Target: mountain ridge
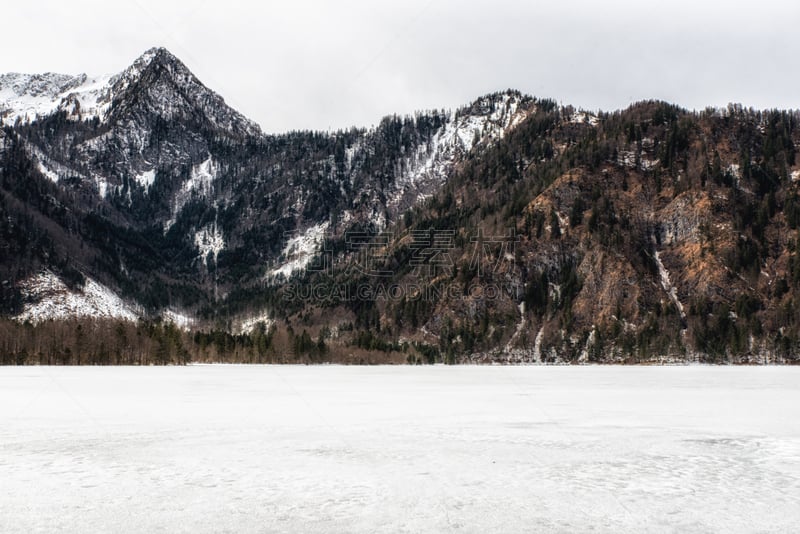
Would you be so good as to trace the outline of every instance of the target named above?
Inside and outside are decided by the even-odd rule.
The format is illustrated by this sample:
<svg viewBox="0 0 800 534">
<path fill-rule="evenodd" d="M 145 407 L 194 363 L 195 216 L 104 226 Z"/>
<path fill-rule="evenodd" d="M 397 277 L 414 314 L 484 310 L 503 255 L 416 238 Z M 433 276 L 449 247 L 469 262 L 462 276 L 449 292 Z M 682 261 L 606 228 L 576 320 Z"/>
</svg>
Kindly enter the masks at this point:
<svg viewBox="0 0 800 534">
<path fill-rule="evenodd" d="M 123 72 L 105 78 L 105 86 L 88 96 L 98 98 L 94 104 L 82 103 L 74 87 L 89 78 L 84 74 L 47 92 L 52 98 L 50 113 L 36 115 L 35 120 L 10 126 L 9 135 L 16 138 L 39 173 L 63 189 L 97 197 L 93 203 L 123 225 L 142 231 L 155 218 L 160 221 L 152 227 L 161 229 L 168 240 L 184 209 L 201 206 L 206 213 L 216 212 L 230 198 L 240 196 L 239 186 L 255 178 L 269 197 L 282 195 L 287 187 L 279 184 L 277 192 L 265 182 L 263 169 L 256 168 L 240 171 L 248 176 L 223 183 L 219 176 L 232 173 L 219 151 L 242 152 L 243 166 L 254 166 L 272 147 L 275 154 L 266 158 L 295 159 L 288 151 L 305 150 L 306 139 L 319 139 L 332 146 L 329 153 L 320 153 L 314 173 L 325 173 L 329 185 L 305 181 L 304 191 L 286 192 L 284 214 L 297 220 L 284 231 L 303 231 L 321 224 L 329 212 L 316 189 L 322 187 L 348 205 L 336 217 L 342 219 L 372 219 L 380 227 L 441 185 L 456 160 L 464 157 L 476 142 L 499 136 L 525 115 L 520 106 L 530 104 L 530 99 L 511 91 L 481 98 L 457 112 L 420 112 L 415 117 L 389 117 L 373 128 L 334 133 L 299 132 L 282 136 L 264 134 L 257 125 L 226 106 L 223 99 L 205 87 L 176 57 L 163 48 L 149 49 Z M 185 246 L 197 246 L 201 265 L 213 248 L 215 262 L 226 240 L 222 227 L 203 216 L 184 234 Z M 401 143 L 394 163 L 384 162 L 378 153 Z M 314 203 L 320 211 L 313 215 L 307 208 Z M 101 113 L 83 113 L 101 107 Z M 270 164 L 277 169 L 286 161 Z M 292 177 L 286 185 L 294 187 Z"/>
<path fill-rule="evenodd" d="M 797 153 L 800 113 L 780 110 L 755 111 L 735 105 L 693 113 L 661 101 L 643 101 L 621 111 L 591 113 L 510 90 L 486 95 L 458 109 L 386 117 L 372 129 L 268 134 L 229 106 L 165 49 L 150 49 L 84 108 L 77 92 L 69 93 L 46 115 L 4 126 L 0 135 L 0 277 L 3 314 L 48 328 L 47 301 L 70 303 L 70 312 L 50 315 L 100 321 L 161 318 L 195 330 L 269 336 L 274 358 L 341 361 L 478 362 L 792 361 L 800 346 L 798 231 L 800 218 Z M 126 303 L 117 316 L 107 305 L 117 293 Z M 78 79 L 59 78 L 53 82 L 72 86 Z"/>
</svg>

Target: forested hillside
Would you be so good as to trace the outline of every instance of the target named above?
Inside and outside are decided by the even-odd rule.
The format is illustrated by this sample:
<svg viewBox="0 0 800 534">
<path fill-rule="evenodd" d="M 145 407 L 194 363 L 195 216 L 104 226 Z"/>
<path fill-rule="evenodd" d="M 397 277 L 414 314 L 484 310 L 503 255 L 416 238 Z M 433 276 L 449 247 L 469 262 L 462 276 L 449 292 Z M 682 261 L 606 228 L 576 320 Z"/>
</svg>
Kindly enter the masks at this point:
<svg viewBox="0 0 800 534">
<path fill-rule="evenodd" d="M 165 49 L 152 49 L 121 74 L 99 81 L 87 77 L 7 75 L 0 79 L 19 99 L 0 105 L 0 301 L 0 351 L 4 363 L 184 363 L 189 361 L 406 362 L 631 362 L 698 361 L 755 363 L 796 361 L 799 342 L 800 216 L 797 112 L 730 107 L 693 113 L 664 102 L 641 102 L 621 111 L 590 113 L 511 91 L 489 94 L 460 109 L 387 117 L 374 128 L 270 135 L 229 107 Z"/>
</svg>

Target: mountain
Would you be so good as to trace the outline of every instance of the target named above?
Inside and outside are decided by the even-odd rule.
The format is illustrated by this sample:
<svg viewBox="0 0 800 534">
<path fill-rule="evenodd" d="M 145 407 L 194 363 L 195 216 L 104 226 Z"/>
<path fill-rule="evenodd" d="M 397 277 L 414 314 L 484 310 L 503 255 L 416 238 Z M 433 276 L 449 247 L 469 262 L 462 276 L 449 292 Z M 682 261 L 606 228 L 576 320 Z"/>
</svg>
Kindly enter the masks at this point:
<svg viewBox="0 0 800 534">
<path fill-rule="evenodd" d="M 360 224 L 381 229 L 419 199 L 432 194 L 476 143 L 490 143 L 522 120 L 534 101 L 514 92 L 490 95 L 459 111 L 420 113 L 413 117 L 386 117 L 377 128 L 332 133 L 300 132 L 276 136 L 263 135 L 258 126 L 230 108 L 165 49 L 151 49 L 120 74 L 100 78 L 60 75 L 7 75 L 2 78 L 4 128 L 2 147 L 6 210 L 37 206 L 34 218 L 18 225 L 8 220 L 9 248 L 26 259 L 9 255 L 3 263 L 7 286 L 18 287 L 45 267 L 67 278 L 94 277 L 148 313 L 160 313 L 173 306 L 200 312 L 233 289 L 279 273 L 290 274 L 293 258 L 278 263 L 288 241 L 333 225 L 334 229 Z M 18 297 L 4 299 L 7 313 L 21 312 Z M 30 238 L 41 233 L 45 242 Z"/>
<path fill-rule="evenodd" d="M 144 361 L 227 360 L 479 362 L 793 361 L 800 338 L 794 292 L 800 281 L 796 147 L 798 114 L 791 111 L 757 111 L 736 106 L 693 113 L 663 102 L 643 102 L 614 113 L 590 113 L 511 91 L 489 94 L 455 111 L 433 111 L 384 118 L 375 128 L 269 135 L 230 107 L 164 48 L 150 49 L 122 73 L 106 77 L 12 74 L 0 76 L 0 304 L 4 317 L 0 348 L 19 360 L 21 338 L 35 347 L 54 329 L 95 329 L 98 346 L 72 345 L 72 356 L 53 356 L 59 361 L 121 343 L 114 329 L 136 329 Z"/>
<path fill-rule="evenodd" d="M 260 129 L 256 124 L 224 105 L 224 101 L 220 96 L 206 88 L 180 61 L 164 48 L 153 48 L 146 52 L 124 71 L 115 75 L 92 77 L 82 74 L 76 76 L 55 73 L 35 74 L 23 74 L 15 73 L 0 75 L 0 119 L 4 125 L 13 125 L 18 121 L 30 121 L 64 111 L 70 120 L 77 121 L 96 119 L 117 122 L 134 119 L 137 112 L 139 117 L 145 119 L 157 116 L 165 120 L 184 119 L 202 109 L 205 118 L 218 128 L 244 135 L 260 135 Z"/>
</svg>

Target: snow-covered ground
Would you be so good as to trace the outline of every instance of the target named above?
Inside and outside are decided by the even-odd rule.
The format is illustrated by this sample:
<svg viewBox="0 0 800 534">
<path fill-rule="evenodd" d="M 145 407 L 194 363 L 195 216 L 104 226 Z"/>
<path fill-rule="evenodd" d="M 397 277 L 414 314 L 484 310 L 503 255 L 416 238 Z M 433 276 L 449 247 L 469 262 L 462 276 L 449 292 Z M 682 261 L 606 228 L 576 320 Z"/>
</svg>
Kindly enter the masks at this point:
<svg viewBox="0 0 800 534">
<path fill-rule="evenodd" d="M 0 376 L 0 532 L 450 532 L 796 532 L 800 514 L 800 368 L 641 367 L 365 367 L 193 366 L 184 368 L 1 368 Z"/>
</svg>

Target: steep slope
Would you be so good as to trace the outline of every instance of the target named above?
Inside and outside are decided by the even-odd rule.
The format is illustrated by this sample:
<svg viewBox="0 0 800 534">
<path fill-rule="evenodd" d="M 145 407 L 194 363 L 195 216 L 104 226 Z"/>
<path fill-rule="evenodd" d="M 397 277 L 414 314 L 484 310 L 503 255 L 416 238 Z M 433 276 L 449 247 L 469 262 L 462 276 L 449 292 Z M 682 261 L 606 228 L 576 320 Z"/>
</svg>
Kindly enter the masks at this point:
<svg viewBox="0 0 800 534">
<path fill-rule="evenodd" d="M 32 154 L 48 176 L 57 179 L 66 175 L 103 198 L 110 194 L 129 198 L 132 189 L 146 196 L 158 172 L 172 176 L 180 166 L 197 164 L 208 154 L 212 140 L 219 137 L 239 139 L 261 136 L 259 127 L 227 106 L 219 95 L 203 86 L 180 61 L 163 48 L 148 50 L 121 74 L 99 79 L 102 83 L 87 79 L 86 74 L 73 78 L 49 74 L 48 78 L 71 80 L 66 85 L 41 89 L 41 98 L 47 97 L 52 104 L 46 113 L 38 114 L 38 123 L 20 128 Z M 26 95 L 32 91 L 28 84 L 19 88 Z"/>
<path fill-rule="evenodd" d="M 429 112 L 410 117 L 388 117 L 373 129 L 331 133 L 300 132 L 278 136 L 263 136 L 259 127 L 230 108 L 165 49 L 151 49 L 120 74 L 99 78 L 59 75 L 7 75 L 4 79 L 6 138 L 12 148 L 3 164 L 8 194 L 22 204 L 34 204 L 44 210 L 46 244 L 36 253 L 37 261 L 6 259 L 13 286 L 39 273 L 42 265 L 59 274 L 67 266 L 121 291 L 126 298 L 152 312 L 175 307 L 213 310 L 212 304 L 234 289 L 261 282 L 276 272 L 291 276 L 294 259 L 285 254 L 290 241 L 323 226 L 338 236 L 351 227 L 381 229 L 419 201 L 432 195 L 473 148 L 498 141 L 535 107 L 532 99 L 515 92 L 491 94 L 456 112 Z M 53 230 L 72 236 L 64 245 L 54 245 Z M 57 215 L 48 203 L 55 195 L 61 208 Z M 8 296 L 3 303 L 8 310 L 16 307 Z M 25 225 L 15 225 L 16 232 L 33 231 Z"/>
<path fill-rule="evenodd" d="M 798 287 L 798 196 L 796 151 L 800 116 L 794 112 L 758 112 L 737 107 L 694 114 L 660 102 L 641 103 L 625 111 L 577 119 L 573 110 L 540 101 L 537 110 L 500 142 L 472 156 L 427 203 L 415 210 L 386 238 L 378 236 L 359 253 L 355 246 L 330 273 L 315 273 L 279 291 L 276 310 L 292 324 L 304 317 L 317 317 L 330 330 L 354 329 L 354 346 L 391 351 L 413 346 L 409 358 L 435 361 L 701 361 L 765 362 L 795 361 L 800 337 L 796 292 Z M 370 274 L 363 269 L 365 253 L 371 259 Z"/>
<path fill-rule="evenodd" d="M 32 303 L 24 312 L 14 318 L 20 321 L 29 321 L 35 323 L 53 319 L 94 318 L 107 318 L 131 321 L 137 319 L 138 313 L 107 288 L 90 279 L 86 279 L 82 287 L 69 289 L 60 278 L 51 272 L 45 271 L 25 281 L 22 285 L 23 298 Z"/>
<path fill-rule="evenodd" d="M 165 120 L 185 119 L 187 115 L 200 111 L 217 128 L 241 135 L 260 135 L 260 129 L 256 124 L 226 106 L 222 98 L 207 88 L 174 56 L 165 48 L 152 48 L 136 59 L 132 65 L 119 74 L 91 77 L 86 74 L 74 75 L 52 73 L 38 74 L 25 74 L 13 73 L 0 75 L 0 124 L 10 126 L 18 121 L 29 122 L 63 111 L 72 121 L 101 120 L 132 120 L 128 114 L 138 110 L 143 125 L 149 117 L 158 116 Z"/>
</svg>

